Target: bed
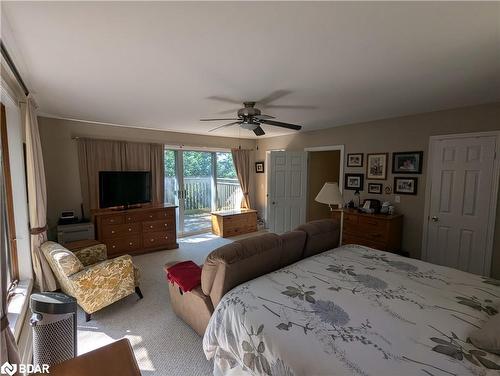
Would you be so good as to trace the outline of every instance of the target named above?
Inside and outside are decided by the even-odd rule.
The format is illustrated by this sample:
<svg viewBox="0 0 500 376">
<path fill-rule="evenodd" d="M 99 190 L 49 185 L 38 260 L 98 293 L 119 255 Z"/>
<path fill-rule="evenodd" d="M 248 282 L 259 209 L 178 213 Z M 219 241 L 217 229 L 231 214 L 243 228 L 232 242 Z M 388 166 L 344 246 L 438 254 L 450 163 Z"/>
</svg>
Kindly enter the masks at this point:
<svg viewBox="0 0 500 376">
<path fill-rule="evenodd" d="M 500 287 L 497 281 L 362 246 L 346 245 L 308 258 L 238 286 L 226 294 L 217 306 L 210 320 L 203 339 L 204 352 L 208 359 L 214 359 L 214 375 L 252 374 L 259 375 L 363 375 L 367 376 L 416 375 L 430 376 L 467 375 L 487 376 L 500 374 L 500 356 L 481 351 L 467 342 L 468 335 L 498 312 L 500 304 Z"/>
</svg>

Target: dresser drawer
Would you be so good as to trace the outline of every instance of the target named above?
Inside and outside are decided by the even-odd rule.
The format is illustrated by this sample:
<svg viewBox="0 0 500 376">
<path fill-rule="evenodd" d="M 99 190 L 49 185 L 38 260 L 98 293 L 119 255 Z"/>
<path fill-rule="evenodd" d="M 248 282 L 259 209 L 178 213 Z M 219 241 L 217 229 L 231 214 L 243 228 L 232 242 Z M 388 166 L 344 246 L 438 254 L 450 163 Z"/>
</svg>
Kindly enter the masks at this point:
<svg viewBox="0 0 500 376">
<path fill-rule="evenodd" d="M 102 225 L 110 225 L 123 224 L 124 222 L 124 215 L 122 214 L 112 214 L 110 215 L 106 215 L 101 217 Z"/>
<path fill-rule="evenodd" d="M 142 222 L 143 221 L 149 219 L 149 213 L 147 212 L 131 212 L 133 213 L 128 213 L 125 215 L 125 219 L 126 223 Z"/>
<path fill-rule="evenodd" d="M 175 219 L 175 210 L 169 209 L 160 209 L 162 210 L 155 211 L 154 215 L 156 219 L 173 220 Z"/>
<path fill-rule="evenodd" d="M 175 234 L 172 230 L 168 232 L 153 232 L 147 233 L 143 235 L 143 248 L 149 248 L 156 247 L 160 245 L 166 245 L 176 241 Z"/>
<path fill-rule="evenodd" d="M 352 235 L 346 234 L 344 234 L 342 240 L 342 244 L 352 244 L 361 245 L 369 247 L 380 250 L 386 250 L 388 245 L 384 244 L 386 243 L 373 241 L 368 239 Z"/>
<path fill-rule="evenodd" d="M 108 239 L 104 241 L 107 247 L 107 251 L 108 255 L 123 254 L 129 253 L 133 253 L 141 247 L 140 241 L 140 237 L 137 233 L 137 235 L 128 236 L 120 238 L 112 239 Z"/>
<path fill-rule="evenodd" d="M 236 224 L 232 224 L 229 226 L 225 224 L 223 230 L 223 236 L 226 237 L 253 232 L 257 231 L 257 229 L 256 225 L 247 224 L 241 225 Z"/>
<path fill-rule="evenodd" d="M 389 233 L 386 229 L 372 228 L 359 225 L 345 224 L 343 232 L 344 234 L 366 239 L 374 241 L 381 241 L 386 242 L 389 237 Z"/>
<path fill-rule="evenodd" d="M 172 230 L 175 230 L 174 222 L 170 220 L 158 220 L 154 221 L 146 221 L 142 223 L 142 228 L 143 232 L 158 232 L 162 231 L 164 232 Z"/>
<path fill-rule="evenodd" d="M 361 216 L 360 215 L 358 224 L 362 227 L 376 230 L 385 231 L 387 227 L 387 222 L 382 219 L 369 217 Z"/>
<path fill-rule="evenodd" d="M 140 223 L 129 223 L 131 224 L 112 225 L 104 226 L 102 229 L 102 236 L 104 239 L 111 238 L 126 236 L 130 234 L 136 234 L 140 232 L 141 228 Z"/>
<path fill-rule="evenodd" d="M 344 225 L 348 224 L 357 225 L 359 216 L 355 214 L 344 213 L 343 216 L 343 221 Z"/>
</svg>

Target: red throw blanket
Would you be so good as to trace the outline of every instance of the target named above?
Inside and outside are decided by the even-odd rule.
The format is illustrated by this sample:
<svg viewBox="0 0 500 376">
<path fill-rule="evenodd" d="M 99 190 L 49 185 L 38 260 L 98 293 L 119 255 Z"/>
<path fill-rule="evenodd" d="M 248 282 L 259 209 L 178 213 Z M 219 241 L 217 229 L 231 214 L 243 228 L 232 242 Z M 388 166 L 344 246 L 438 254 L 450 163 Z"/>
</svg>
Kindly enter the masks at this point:
<svg viewBox="0 0 500 376">
<path fill-rule="evenodd" d="M 184 261 L 171 266 L 166 268 L 167 274 L 167 279 L 171 282 L 177 284 L 183 292 L 188 292 L 201 284 L 201 273 L 202 269 L 192 261 Z"/>
</svg>

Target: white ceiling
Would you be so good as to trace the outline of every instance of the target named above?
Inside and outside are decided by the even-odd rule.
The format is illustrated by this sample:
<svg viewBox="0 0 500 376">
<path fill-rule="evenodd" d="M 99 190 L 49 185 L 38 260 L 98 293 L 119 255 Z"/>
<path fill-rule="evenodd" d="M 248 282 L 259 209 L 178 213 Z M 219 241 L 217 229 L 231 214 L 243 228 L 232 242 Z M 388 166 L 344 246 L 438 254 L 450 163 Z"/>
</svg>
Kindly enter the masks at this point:
<svg viewBox="0 0 500 376">
<path fill-rule="evenodd" d="M 307 105 L 316 109 L 261 109 L 279 120 L 303 125 L 303 130 L 320 129 L 344 124 L 496 101 L 500 100 L 500 2 L 480 3 L 447 2 L 401 3 L 352 2 L 348 3 L 249 2 L 231 3 L 92 2 L 3 2 L 2 7 L 8 23 L 2 22 L 2 36 L 7 25 L 15 39 L 5 43 L 15 43 L 23 74 L 43 113 L 52 116 L 149 128 L 205 134 L 211 128 L 224 122 L 200 123 L 199 117 L 219 117 L 221 112 L 239 106 L 209 99 L 210 96 L 223 96 L 239 100 L 258 100 L 279 89 L 290 93 L 275 101 L 274 105 Z M 230 136 L 252 137 L 253 133 L 234 127 L 211 134 Z M 264 127 L 268 135 L 286 134 L 281 128 Z"/>
</svg>

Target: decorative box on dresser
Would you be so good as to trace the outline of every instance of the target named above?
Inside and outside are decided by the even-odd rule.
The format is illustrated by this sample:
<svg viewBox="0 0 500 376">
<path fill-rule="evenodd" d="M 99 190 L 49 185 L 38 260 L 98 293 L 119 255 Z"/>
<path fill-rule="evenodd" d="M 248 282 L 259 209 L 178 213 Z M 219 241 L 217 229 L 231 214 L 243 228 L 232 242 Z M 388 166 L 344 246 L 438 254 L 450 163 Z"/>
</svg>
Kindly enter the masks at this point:
<svg viewBox="0 0 500 376">
<path fill-rule="evenodd" d="M 109 257 L 114 257 L 125 254 L 131 255 L 160 250 L 173 249 L 178 248 L 176 237 L 176 206 L 170 205 L 163 205 L 159 206 L 152 206 L 123 210 L 119 211 L 115 210 L 98 210 L 93 213 L 93 218 L 96 228 L 97 239 L 102 243 L 106 244 Z"/>
<path fill-rule="evenodd" d="M 401 251 L 401 238 L 403 219 L 403 215 L 399 214 L 390 215 L 382 214 L 373 214 L 361 213 L 353 209 L 342 209 L 332 211 L 332 216 L 340 220 L 343 213 L 342 234 L 342 244 L 358 244 L 385 251 L 396 252 Z"/>
<path fill-rule="evenodd" d="M 257 231 L 257 211 L 252 209 L 243 209 L 239 210 L 235 210 L 212 212 L 212 232 L 217 235 L 223 237 L 229 237 Z"/>
</svg>

